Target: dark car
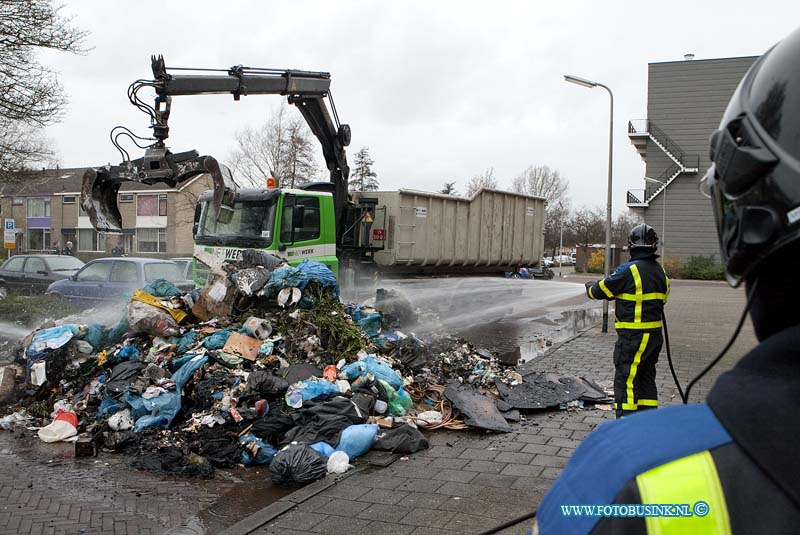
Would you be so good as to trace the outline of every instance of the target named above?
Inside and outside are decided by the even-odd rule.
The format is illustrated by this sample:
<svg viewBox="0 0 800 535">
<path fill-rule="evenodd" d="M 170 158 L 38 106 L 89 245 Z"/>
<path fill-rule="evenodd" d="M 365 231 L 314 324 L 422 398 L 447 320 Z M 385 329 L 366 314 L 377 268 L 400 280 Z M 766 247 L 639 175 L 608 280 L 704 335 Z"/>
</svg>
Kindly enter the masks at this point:
<svg viewBox="0 0 800 535">
<path fill-rule="evenodd" d="M 122 258 L 104 258 L 89 262 L 78 272 L 70 278 L 54 282 L 47 290 L 48 294 L 60 295 L 74 303 L 85 306 L 93 306 L 123 301 L 136 290 L 157 279 L 165 279 L 173 283 L 180 290 L 186 292 L 195 288 L 194 282 L 185 279 L 178 265 L 168 260 L 128 257 Z"/>
<path fill-rule="evenodd" d="M 9 291 L 27 294 L 38 293 L 44 293 L 52 282 L 72 277 L 84 264 L 82 261 L 72 256 L 52 255 L 16 255 L 7 260 L 0 268 L 0 286 L 4 287 Z"/>
</svg>

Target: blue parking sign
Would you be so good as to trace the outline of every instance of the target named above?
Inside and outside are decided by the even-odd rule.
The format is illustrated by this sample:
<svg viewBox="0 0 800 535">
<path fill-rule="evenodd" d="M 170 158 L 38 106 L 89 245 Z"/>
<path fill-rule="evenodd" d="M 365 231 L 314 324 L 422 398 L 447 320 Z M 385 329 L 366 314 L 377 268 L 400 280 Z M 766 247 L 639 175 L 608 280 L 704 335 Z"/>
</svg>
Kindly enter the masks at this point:
<svg viewBox="0 0 800 535">
<path fill-rule="evenodd" d="M 14 220 L 12 219 L 6 219 L 5 222 L 5 229 L 8 230 L 14 230 Z"/>
</svg>

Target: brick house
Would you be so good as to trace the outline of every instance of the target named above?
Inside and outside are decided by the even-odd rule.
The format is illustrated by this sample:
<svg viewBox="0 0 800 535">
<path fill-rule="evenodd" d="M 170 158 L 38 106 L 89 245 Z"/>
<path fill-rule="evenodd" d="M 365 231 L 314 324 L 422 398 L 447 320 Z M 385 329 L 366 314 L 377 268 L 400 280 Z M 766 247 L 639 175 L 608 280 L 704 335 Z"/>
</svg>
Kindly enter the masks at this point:
<svg viewBox="0 0 800 535">
<path fill-rule="evenodd" d="M 175 189 L 161 183 L 153 186 L 132 182 L 123 182 L 118 195 L 118 202 L 123 222 L 123 235 L 102 235 L 95 231 L 79 204 L 82 178 L 85 168 L 68 169 L 45 169 L 17 184 L 0 184 L 0 218 L 13 218 L 15 222 L 17 247 L 11 254 L 47 251 L 57 247 L 63 248 L 67 241 L 72 241 L 74 254 L 85 261 L 110 255 L 116 244 L 122 244 L 127 255 L 163 258 L 192 256 L 193 251 L 192 225 L 196 198 L 204 191 L 213 187 L 209 175 L 199 175 Z"/>
</svg>

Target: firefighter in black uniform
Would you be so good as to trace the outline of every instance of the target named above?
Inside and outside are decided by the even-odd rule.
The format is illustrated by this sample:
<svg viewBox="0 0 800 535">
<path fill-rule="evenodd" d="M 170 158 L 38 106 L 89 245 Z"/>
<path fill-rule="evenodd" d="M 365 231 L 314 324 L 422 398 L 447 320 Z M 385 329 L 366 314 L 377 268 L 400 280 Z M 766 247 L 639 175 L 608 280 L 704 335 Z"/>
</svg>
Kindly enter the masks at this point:
<svg viewBox="0 0 800 535">
<path fill-rule="evenodd" d="M 800 314 L 796 291 L 800 240 L 800 28 L 755 61 L 739 85 L 711 141 L 710 159 L 714 162 L 701 183 L 701 191 L 710 197 L 726 278 L 732 286 L 746 285 L 749 316 L 760 344 L 716 380 L 705 402 L 673 406 L 601 425 L 576 450 L 566 468 L 540 504 L 533 532 L 542 535 L 768 534 L 779 535 L 797 534 L 800 529 Z M 653 516 L 635 511 L 632 516 L 567 516 L 563 504 L 688 504 L 688 514 Z M 709 326 L 718 319 L 708 318 Z"/>
<path fill-rule="evenodd" d="M 614 380 L 615 406 L 617 418 L 639 411 L 657 407 L 656 366 L 663 342 L 661 330 L 663 309 L 669 295 L 669 280 L 661 265 L 657 261 L 658 236 L 654 228 L 645 224 L 639 224 L 632 229 L 629 238 L 630 261 L 623 264 L 608 278 L 592 283 L 586 282 L 587 295 L 591 299 L 615 300 L 615 326 L 618 337 L 614 352 L 615 375 Z"/>
</svg>

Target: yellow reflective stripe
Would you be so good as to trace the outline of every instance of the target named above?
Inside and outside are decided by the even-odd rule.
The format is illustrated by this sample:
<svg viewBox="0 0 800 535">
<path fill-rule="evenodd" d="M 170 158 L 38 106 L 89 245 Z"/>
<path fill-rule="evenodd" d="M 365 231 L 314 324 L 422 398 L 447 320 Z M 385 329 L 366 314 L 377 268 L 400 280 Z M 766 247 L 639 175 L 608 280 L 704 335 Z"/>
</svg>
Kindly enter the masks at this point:
<svg viewBox="0 0 800 535">
<path fill-rule="evenodd" d="M 631 301 L 637 301 L 659 300 L 666 301 L 668 295 L 663 293 L 652 292 L 652 293 L 643 294 L 639 295 L 626 293 L 615 296 L 619 299 Z"/>
<path fill-rule="evenodd" d="M 664 300 L 666 302 L 668 295 L 669 297 L 670 291 L 670 281 L 669 277 L 668 277 L 665 272 L 665 278 L 667 290 L 666 292 L 666 296 Z"/>
<path fill-rule="evenodd" d="M 639 347 L 632 362 L 626 384 L 627 402 L 635 405 L 634 399 L 633 382 L 643 353 L 647 346 L 648 340 L 649 342 L 650 333 L 644 333 Z M 623 402 L 623 409 L 625 408 Z"/>
<path fill-rule="evenodd" d="M 596 299 L 593 295 L 591 286 L 590 286 L 588 287 L 587 288 L 587 294 L 590 299 Z"/>
<path fill-rule="evenodd" d="M 627 403 L 623 403 L 622 402 L 621 407 L 624 410 L 638 410 L 638 406 L 637 404 Z M 620 408 L 620 405 L 614 402 L 613 407 L 615 410 L 619 408 Z"/>
<path fill-rule="evenodd" d="M 655 321 L 651 322 L 615 322 L 615 329 L 654 329 L 661 328 L 663 322 L 659 321 Z"/>
<path fill-rule="evenodd" d="M 638 399 L 637 401 L 637 405 L 644 406 L 653 406 L 657 407 L 658 405 L 658 400 L 656 399 Z"/>
<path fill-rule="evenodd" d="M 630 270 L 634 281 L 635 287 L 635 295 L 639 296 L 643 295 L 643 291 L 642 282 L 638 268 L 637 264 L 630 264 Z M 634 322 L 641 322 L 642 316 L 642 301 L 637 299 L 635 305 Z"/>
<path fill-rule="evenodd" d="M 706 450 L 662 465 L 637 476 L 636 481 L 643 504 L 688 504 L 692 509 L 697 502 L 705 502 L 709 508 L 704 516 L 699 515 L 668 517 L 646 517 L 645 521 L 648 535 L 673 535 L 691 533 L 701 533 L 707 535 L 731 535 L 730 520 L 724 495 L 716 468 L 710 452 Z"/>
<path fill-rule="evenodd" d="M 614 296 L 612 292 L 608 289 L 603 279 L 598 284 L 601 289 L 605 294 L 608 298 L 614 298 Z"/>
</svg>

